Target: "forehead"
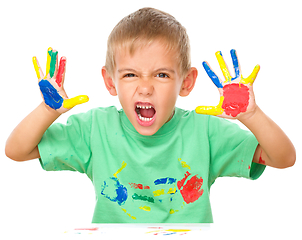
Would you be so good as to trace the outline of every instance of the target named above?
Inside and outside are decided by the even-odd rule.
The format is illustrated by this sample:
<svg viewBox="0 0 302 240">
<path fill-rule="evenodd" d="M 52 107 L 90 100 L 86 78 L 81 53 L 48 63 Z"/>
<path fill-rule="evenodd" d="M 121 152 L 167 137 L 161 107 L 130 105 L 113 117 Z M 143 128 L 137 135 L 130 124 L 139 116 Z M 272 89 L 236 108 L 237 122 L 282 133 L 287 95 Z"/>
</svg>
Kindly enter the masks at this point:
<svg viewBox="0 0 302 240">
<path fill-rule="evenodd" d="M 126 43 L 117 47 L 115 53 L 115 61 L 117 66 L 121 64 L 137 64 L 141 65 L 146 64 L 165 64 L 178 66 L 179 55 L 175 48 L 173 47 L 165 41 L 161 40 L 152 40 L 146 41 L 138 41 L 134 44 L 135 43 Z"/>
</svg>

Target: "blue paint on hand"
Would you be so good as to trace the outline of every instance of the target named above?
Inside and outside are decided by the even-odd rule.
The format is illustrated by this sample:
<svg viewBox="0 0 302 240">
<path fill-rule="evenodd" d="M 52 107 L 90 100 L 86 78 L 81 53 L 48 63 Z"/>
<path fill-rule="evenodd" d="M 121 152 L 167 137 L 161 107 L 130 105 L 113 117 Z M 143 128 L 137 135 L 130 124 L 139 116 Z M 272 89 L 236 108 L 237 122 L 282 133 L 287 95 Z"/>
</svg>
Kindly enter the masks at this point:
<svg viewBox="0 0 302 240">
<path fill-rule="evenodd" d="M 236 53 L 237 52 L 233 49 L 230 51 L 232 59 L 235 72 L 235 77 L 230 80 L 233 80 L 239 77 L 240 75 L 239 65 L 238 60 Z"/>
<path fill-rule="evenodd" d="M 59 109 L 62 105 L 64 100 L 59 94 L 57 90 L 51 85 L 49 81 L 45 80 L 41 80 L 39 83 L 40 90 L 43 96 L 45 103 L 50 107 L 56 110 L 57 109 Z"/>
<path fill-rule="evenodd" d="M 203 66 L 208 75 L 211 79 L 214 84 L 215 84 L 217 88 L 223 88 L 223 86 L 220 81 L 216 74 L 213 72 L 206 62 L 203 62 Z"/>
<path fill-rule="evenodd" d="M 111 201 L 116 202 L 121 206 L 123 204 L 124 204 L 128 197 L 127 188 L 125 187 L 121 184 L 120 183 L 117 178 L 113 177 L 112 177 L 105 181 L 104 180 L 104 185 L 102 185 L 102 189 L 101 194 Z"/>
</svg>

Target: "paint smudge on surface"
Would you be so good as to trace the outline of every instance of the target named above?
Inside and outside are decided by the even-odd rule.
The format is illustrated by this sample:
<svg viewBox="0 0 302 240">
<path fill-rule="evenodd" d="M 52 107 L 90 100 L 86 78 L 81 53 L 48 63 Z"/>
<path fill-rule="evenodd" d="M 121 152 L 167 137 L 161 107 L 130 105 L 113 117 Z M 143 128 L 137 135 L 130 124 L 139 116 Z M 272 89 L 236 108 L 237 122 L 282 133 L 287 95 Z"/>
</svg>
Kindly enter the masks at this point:
<svg viewBox="0 0 302 240">
<path fill-rule="evenodd" d="M 134 220 L 136 220 L 136 217 L 131 215 L 130 213 L 127 213 L 126 209 L 122 208 L 121 208 L 128 216 Z"/>
<path fill-rule="evenodd" d="M 114 173 L 114 177 L 117 178 L 117 174 L 118 174 L 127 166 L 127 162 L 126 164 L 123 160 L 121 168 L 118 169 L 116 173 Z"/>
<path fill-rule="evenodd" d="M 120 206 L 124 204 L 127 199 L 128 195 L 126 187 L 125 187 L 121 184 L 120 183 L 117 178 L 113 177 L 112 177 L 105 181 L 104 180 L 104 185 L 101 186 L 101 194 L 105 197 L 111 201 L 116 202 L 120 205 Z"/>
<path fill-rule="evenodd" d="M 141 195 L 139 195 L 136 193 L 135 192 L 132 196 L 132 199 L 135 200 L 147 201 L 148 202 L 154 203 L 154 199 L 155 198 Z"/>
<path fill-rule="evenodd" d="M 263 160 L 261 156 L 262 155 L 262 151 L 261 149 L 259 160 L 259 164 L 261 164 L 265 165 L 265 161 Z"/>
<path fill-rule="evenodd" d="M 190 171 L 191 167 L 184 161 L 183 162 L 181 158 L 178 158 L 178 160 L 181 164 L 183 168 L 188 168 Z"/>
<path fill-rule="evenodd" d="M 41 80 L 39 83 L 40 90 L 43 96 L 45 103 L 50 107 L 56 110 L 57 109 L 59 109 L 62 105 L 64 100 L 63 99 L 59 94 L 57 90 L 53 87 L 49 81 L 45 80 Z"/>
<path fill-rule="evenodd" d="M 148 186 L 143 186 L 142 184 L 130 183 L 128 184 L 132 187 L 130 188 L 138 189 L 142 189 L 140 190 L 145 189 L 150 189 L 150 187 Z"/>
<path fill-rule="evenodd" d="M 146 232 L 146 234 L 161 235 L 182 235 L 186 234 L 192 230 L 188 229 L 160 229 L 162 230 L 157 230 Z"/>
<path fill-rule="evenodd" d="M 151 211 L 151 207 L 147 206 L 140 206 L 139 209 L 146 211 Z"/>
<path fill-rule="evenodd" d="M 163 178 L 155 180 L 154 183 L 155 185 L 164 184 L 172 184 L 176 182 L 176 179 L 174 178 L 170 178 L 166 177 L 168 178 Z"/>
<path fill-rule="evenodd" d="M 199 197 L 201 197 L 204 191 L 205 190 L 201 189 L 203 182 L 203 181 L 202 177 L 198 178 L 197 175 L 192 176 L 188 181 L 188 177 L 191 175 L 188 171 L 185 173 L 185 177 L 181 180 L 177 182 L 177 186 L 184 200 L 187 204 L 192 203 L 199 199 Z"/>
<path fill-rule="evenodd" d="M 161 189 L 153 191 L 153 193 L 154 197 L 161 196 L 159 195 L 164 195 L 165 194 L 164 189 Z"/>
<path fill-rule="evenodd" d="M 235 117 L 240 113 L 246 111 L 249 103 L 249 89 L 247 86 L 243 85 L 239 86 L 240 85 L 235 83 L 233 84 L 229 84 L 224 86 L 223 89 L 224 100 L 222 106 L 226 114 Z"/>
</svg>

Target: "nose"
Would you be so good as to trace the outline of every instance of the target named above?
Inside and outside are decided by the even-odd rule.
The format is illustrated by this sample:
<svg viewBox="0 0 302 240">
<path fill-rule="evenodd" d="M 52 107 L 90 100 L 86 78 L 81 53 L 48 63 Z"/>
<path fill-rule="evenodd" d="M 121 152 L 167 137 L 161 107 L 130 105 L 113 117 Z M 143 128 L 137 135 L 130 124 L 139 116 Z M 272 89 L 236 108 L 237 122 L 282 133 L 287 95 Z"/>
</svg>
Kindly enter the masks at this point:
<svg viewBox="0 0 302 240">
<path fill-rule="evenodd" d="M 148 96 L 152 95 L 153 93 L 154 87 L 151 79 L 147 78 L 142 78 L 139 80 L 138 91 L 139 95 Z"/>
</svg>

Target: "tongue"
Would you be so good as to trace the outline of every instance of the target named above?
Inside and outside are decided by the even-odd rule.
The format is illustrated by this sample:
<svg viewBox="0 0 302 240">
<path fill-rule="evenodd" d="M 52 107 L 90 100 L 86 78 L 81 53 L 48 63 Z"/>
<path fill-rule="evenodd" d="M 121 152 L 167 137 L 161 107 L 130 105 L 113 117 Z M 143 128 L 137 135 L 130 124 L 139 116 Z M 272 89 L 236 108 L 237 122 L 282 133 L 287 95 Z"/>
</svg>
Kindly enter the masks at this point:
<svg viewBox="0 0 302 240">
<path fill-rule="evenodd" d="M 150 108 L 148 109 L 140 109 L 140 113 L 142 117 L 148 118 L 152 118 L 154 116 L 155 112 L 154 108 Z"/>
</svg>

